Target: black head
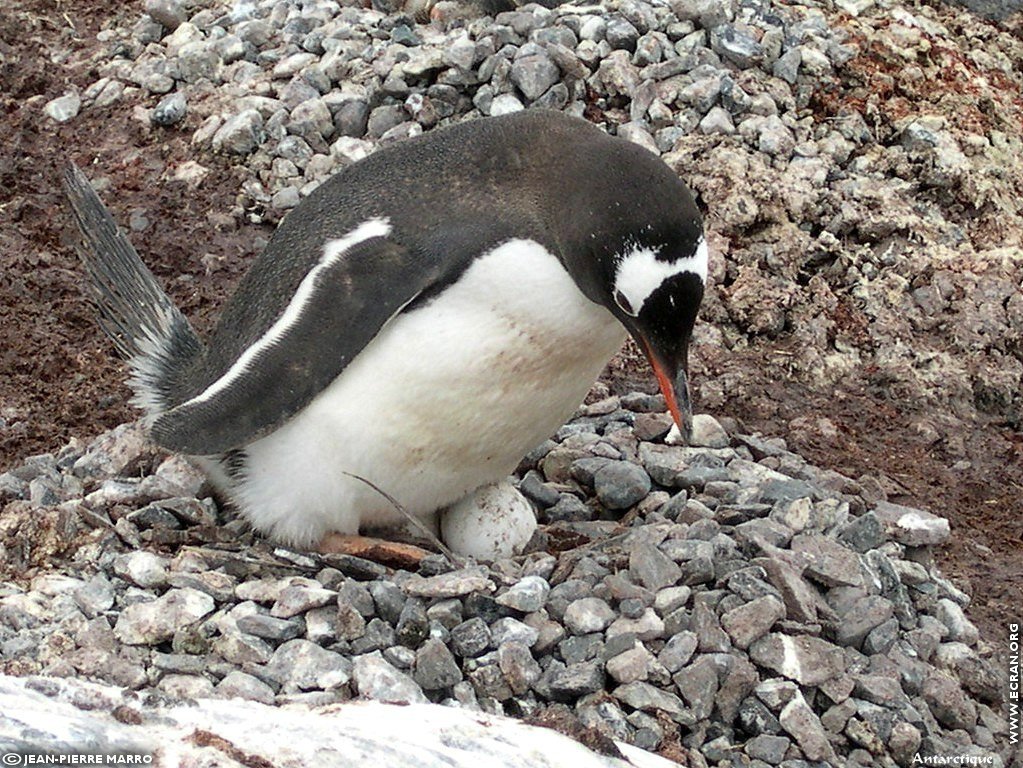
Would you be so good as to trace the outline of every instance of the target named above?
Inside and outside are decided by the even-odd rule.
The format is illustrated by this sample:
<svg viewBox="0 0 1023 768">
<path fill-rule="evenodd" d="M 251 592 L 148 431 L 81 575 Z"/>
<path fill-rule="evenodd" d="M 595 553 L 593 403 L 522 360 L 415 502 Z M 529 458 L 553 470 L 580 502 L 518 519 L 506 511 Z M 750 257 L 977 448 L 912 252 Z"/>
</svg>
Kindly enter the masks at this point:
<svg viewBox="0 0 1023 768">
<path fill-rule="evenodd" d="M 703 295 L 707 272 L 708 253 L 699 218 L 695 211 L 679 227 L 657 238 L 652 231 L 630 243 L 612 259 L 613 270 L 609 276 L 607 306 L 625 326 L 647 356 L 674 419 L 687 440 L 693 423 L 688 381 L 688 351 L 697 314 Z"/>
</svg>

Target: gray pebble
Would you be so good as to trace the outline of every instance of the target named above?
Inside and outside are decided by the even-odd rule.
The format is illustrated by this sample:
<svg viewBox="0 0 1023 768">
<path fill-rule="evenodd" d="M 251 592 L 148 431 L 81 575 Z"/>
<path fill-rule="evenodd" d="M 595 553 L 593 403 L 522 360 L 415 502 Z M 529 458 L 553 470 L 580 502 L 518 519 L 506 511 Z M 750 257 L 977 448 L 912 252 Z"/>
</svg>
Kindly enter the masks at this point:
<svg viewBox="0 0 1023 768">
<path fill-rule="evenodd" d="M 837 759 L 826 733 L 817 716 L 806 702 L 801 693 L 797 692 L 791 701 L 786 704 L 779 715 L 779 720 L 782 726 L 796 742 L 809 760 L 835 762 Z"/>
<path fill-rule="evenodd" d="M 598 598 L 588 597 L 571 602 L 565 610 L 563 620 L 567 629 L 574 634 L 580 635 L 601 631 L 608 627 L 615 618 L 616 614 L 606 602 Z"/>
<path fill-rule="evenodd" d="M 440 600 L 429 607 L 426 612 L 427 616 L 431 623 L 436 622 L 449 630 L 463 621 L 463 605 L 458 599 L 452 598 L 453 599 Z"/>
<path fill-rule="evenodd" d="M 665 624 L 652 608 L 646 608 L 640 617 L 634 618 L 629 618 L 624 615 L 614 620 L 607 629 L 607 638 L 611 639 L 619 635 L 630 634 L 641 640 L 652 640 L 660 638 L 665 634 Z"/>
<path fill-rule="evenodd" d="M 780 78 L 790 84 L 796 84 L 798 77 L 799 69 L 802 62 L 802 56 L 798 47 L 793 47 L 787 51 L 774 62 L 772 69 L 774 76 Z"/>
<path fill-rule="evenodd" d="M 791 743 L 789 738 L 767 734 L 761 734 L 746 742 L 744 750 L 751 758 L 764 761 L 770 765 L 778 765 L 783 761 Z"/>
<path fill-rule="evenodd" d="M 520 642 L 529 647 L 535 644 L 538 638 L 538 631 L 526 624 L 513 618 L 507 617 L 496 620 L 490 625 L 491 643 L 493 647 L 498 647 L 505 642 L 513 641 Z"/>
<path fill-rule="evenodd" d="M 370 110 L 369 103 L 363 99 L 351 99 L 344 102 L 334 113 L 333 118 L 335 135 L 360 138 L 367 133 Z"/>
<path fill-rule="evenodd" d="M 407 120 L 407 114 L 402 106 L 396 105 L 384 105 L 371 110 L 367 119 L 367 136 L 378 138 L 390 129 L 399 125 Z"/>
<path fill-rule="evenodd" d="M 214 133 L 212 143 L 214 150 L 232 154 L 245 155 L 253 152 L 262 141 L 264 133 L 264 122 L 261 114 L 252 108 L 231 117 Z"/>
<path fill-rule="evenodd" d="M 215 688 L 215 695 L 224 698 L 235 698 L 256 701 L 268 705 L 273 703 L 275 695 L 274 690 L 264 682 L 253 676 L 239 670 L 233 670 L 218 683 Z"/>
<path fill-rule="evenodd" d="M 287 641 L 274 651 L 272 656 L 264 669 L 264 675 L 281 686 L 281 692 L 292 693 L 304 690 L 329 690 L 346 684 L 352 677 L 352 662 L 335 652 L 322 648 L 313 642 L 301 638 Z"/>
<path fill-rule="evenodd" d="M 395 627 L 395 639 L 401 644 L 411 648 L 416 648 L 425 640 L 429 632 L 429 619 L 422 601 L 414 598 L 408 600 L 403 607 Z"/>
<path fill-rule="evenodd" d="M 631 549 L 629 557 L 629 572 L 638 583 L 653 591 L 658 591 L 676 584 L 682 575 L 682 570 L 674 561 L 658 548 L 648 544 L 640 543 Z"/>
<path fill-rule="evenodd" d="M 394 646 L 381 651 L 385 660 L 400 670 L 411 670 L 415 664 L 417 652 L 404 646 Z"/>
<path fill-rule="evenodd" d="M 387 662 L 379 652 L 356 656 L 353 661 L 352 678 L 356 689 L 361 697 L 386 702 L 403 704 L 414 703 L 425 703 L 427 700 L 421 689 L 413 679 Z"/>
<path fill-rule="evenodd" d="M 631 53 L 636 51 L 639 32 L 628 20 L 620 17 L 613 17 L 605 26 L 604 37 L 613 49 L 622 49 Z"/>
<path fill-rule="evenodd" d="M 700 121 L 698 126 L 701 133 L 709 135 L 714 134 L 730 135 L 735 133 L 735 127 L 730 113 L 725 108 L 714 106 L 707 113 Z"/>
<path fill-rule="evenodd" d="M 497 96 L 492 99 L 489 109 L 490 116 L 500 116 L 524 110 L 524 106 L 518 97 L 510 93 L 505 93 Z"/>
<path fill-rule="evenodd" d="M 893 604 L 885 598 L 874 595 L 870 595 L 857 598 L 849 604 L 847 608 L 837 611 L 842 616 L 842 620 L 836 629 L 835 638 L 839 644 L 856 648 L 860 647 L 868 633 L 892 617 L 893 613 Z"/>
<path fill-rule="evenodd" d="M 284 619 L 296 616 L 312 609 L 335 603 L 337 598 L 337 593 L 331 590 L 301 585 L 295 585 L 284 588 L 279 594 L 271 609 L 271 616 Z"/>
<path fill-rule="evenodd" d="M 581 696 L 599 691 L 604 688 L 605 680 L 604 671 L 602 665 L 598 660 L 567 665 L 566 668 L 557 671 L 549 677 L 549 686 L 551 697 L 556 700 L 574 700 Z"/>
<path fill-rule="evenodd" d="M 386 621 L 392 624 L 396 624 L 399 618 L 406 599 L 405 594 L 392 582 L 384 580 L 378 580 L 370 583 L 368 588 L 378 615 Z"/>
<path fill-rule="evenodd" d="M 73 596 L 76 603 L 87 618 L 92 618 L 108 610 L 113 607 L 115 596 L 113 586 L 107 577 L 102 573 L 97 573 L 94 577 L 74 591 Z"/>
<path fill-rule="evenodd" d="M 183 699 L 191 699 L 208 698 L 214 693 L 214 687 L 211 681 L 203 677 L 196 675 L 169 674 L 163 677 L 157 685 L 157 689 L 173 697 Z"/>
<path fill-rule="evenodd" d="M 509 641 L 500 645 L 497 650 L 499 668 L 512 691 L 516 695 L 521 695 L 527 692 L 540 677 L 542 673 L 541 668 L 534 658 L 528 646 L 523 643 L 515 641 Z"/>
<path fill-rule="evenodd" d="M 70 92 L 46 103 L 43 108 L 44 114 L 55 122 L 62 123 L 70 121 L 77 116 L 81 108 L 81 99 L 77 92 Z"/>
<path fill-rule="evenodd" d="M 613 692 L 614 697 L 632 708 L 655 713 L 659 710 L 664 712 L 671 716 L 682 715 L 685 709 L 683 702 L 677 695 L 668 692 L 642 681 L 637 681 L 617 687 Z"/>
<path fill-rule="evenodd" d="M 534 51 L 526 55 L 517 56 L 511 67 L 510 74 L 511 82 L 515 84 L 528 101 L 536 100 L 558 81 L 559 71 L 556 65 L 544 49 L 537 47 Z"/>
<path fill-rule="evenodd" d="M 608 659 L 606 663 L 607 674 L 618 683 L 628 683 L 640 680 L 646 680 L 652 667 L 656 663 L 656 659 L 642 643 L 636 643 L 633 647 Z"/>
<path fill-rule="evenodd" d="M 289 133 L 305 138 L 308 142 L 315 142 L 322 139 L 329 139 L 334 129 L 334 119 L 323 99 L 318 97 L 305 100 L 291 111 L 290 118 L 287 122 L 287 129 Z"/>
<path fill-rule="evenodd" d="M 412 679 L 424 690 L 430 691 L 452 687 L 462 679 L 462 673 L 450 650 L 441 640 L 430 638 L 415 653 L 415 671 Z"/>
<path fill-rule="evenodd" d="M 153 601 L 133 604 L 126 607 L 120 615 L 114 628 L 115 634 L 120 641 L 128 645 L 155 645 L 170 639 L 179 628 L 197 621 L 213 611 L 215 607 L 214 599 L 202 592 L 188 588 L 170 590 L 161 597 Z"/>
<path fill-rule="evenodd" d="M 263 639 L 280 642 L 296 638 L 302 633 L 302 627 L 298 622 L 286 620 L 260 614 L 252 614 L 238 619 L 237 624 L 239 630 Z"/>
<path fill-rule="evenodd" d="M 343 604 L 338 606 L 336 612 L 328 608 L 318 609 L 327 611 L 327 616 L 330 626 L 326 631 L 326 636 L 352 641 L 364 637 L 366 633 L 366 620 L 362 614 L 350 605 Z M 310 614 L 314 613 L 316 609 L 305 614 L 308 635 L 310 623 Z M 324 629 L 316 628 L 317 632 L 324 636 Z"/>
<path fill-rule="evenodd" d="M 712 49 L 724 58 L 742 69 L 748 68 L 756 64 L 763 56 L 764 52 L 762 47 L 755 39 L 731 26 L 724 25 L 713 30 L 710 39 Z"/>
<path fill-rule="evenodd" d="M 181 3 L 176 0 L 146 0 L 144 7 L 145 12 L 152 18 L 170 31 L 174 31 L 187 20 L 187 15 Z"/>
<path fill-rule="evenodd" d="M 267 642 L 256 637 L 239 633 L 229 633 L 216 638 L 213 642 L 213 650 L 227 662 L 241 666 L 248 664 L 265 664 L 273 654 L 273 649 Z"/>
<path fill-rule="evenodd" d="M 972 729 L 976 723 L 977 715 L 976 705 L 963 691 L 960 685 L 951 676 L 935 671 L 928 676 L 923 684 L 921 694 L 938 722 L 949 728 Z"/>
<path fill-rule="evenodd" d="M 353 653 L 364 654 L 390 647 L 395 644 L 395 632 L 391 625 L 379 618 L 373 618 L 368 622 L 362 635 L 351 640 L 351 648 Z"/>
<path fill-rule="evenodd" d="M 778 633 L 772 633 L 753 643 L 749 648 L 749 657 L 759 665 L 775 670 L 780 674 L 803 685 L 816 685 L 839 675 L 845 670 L 844 656 L 840 648 L 824 640 L 807 636 L 792 637 Z"/>
<path fill-rule="evenodd" d="M 795 139 L 791 131 L 778 116 L 774 115 L 765 118 L 760 128 L 757 145 L 759 150 L 766 154 L 779 157 L 788 157 L 793 151 L 795 144 Z"/>
<path fill-rule="evenodd" d="M 219 52 L 216 46 L 205 40 L 197 40 L 183 45 L 178 51 L 177 61 L 179 79 L 187 83 L 197 83 L 204 80 L 219 82 L 222 63 Z"/>
<path fill-rule="evenodd" d="M 651 486 L 650 478 L 641 466 L 629 462 L 612 460 L 594 473 L 594 486 L 597 497 L 607 509 L 626 509 L 641 500 L 649 493 Z"/>
<path fill-rule="evenodd" d="M 550 592 L 550 586 L 546 580 L 538 576 L 526 576 L 515 584 L 504 593 L 495 598 L 497 603 L 523 613 L 529 613 L 540 610 L 544 605 Z"/>
<path fill-rule="evenodd" d="M 465 596 L 479 592 L 489 592 L 495 587 L 488 577 L 485 569 L 473 567 L 436 575 L 425 578 L 417 578 L 409 581 L 405 588 L 407 593 L 412 596 L 427 598 L 445 598 Z"/>
<path fill-rule="evenodd" d="M 838 540 L 857 552 L 864 553 L 880 546 L 885 540 L 885 534 L 882 524 L 876 514 L 871 511 L 853 519 L 843 527 L 838 534 Z"/>
<path fill-rule="evenodd" d="M 895 539 L 898 543 L 915 547 L 941 544 L 948 540 L 950 533 L 949 521 L 924 510 L 912 508 L 886 502 L 879 502 L 874 511 L 885 527 L 887 533 Z"/>
<path fill-rule="evenodd" d="M 450 635 L 450 641 L 452 649 L 458 656 L 465 658 L 475 657 L 483 653 L 492 643 L 492 637 L 490 629 L 484 620 L 478 617 L 473 617 L 463 622 L 452 629 Z"/>
<path fill-rule="evenodd" d="M 785 617 L 785 607 L 780 600 L 772 596 L 763 596 L 733 609 L 721 616 L 721 624 L 737 647 L 745 649 L 768 632 L 776 622 Z"/>
<path fill-rule="evenodd" d="M 748 696 L 741 704 L 738 711 L 738 720 L 746 731 L 755 734 L 779 734 L 782 730 L 780 722 L 766 705 L 754 696 Z"/>
<path fill-rule="evenodd" d="M 543 477 L 537 470 L 530 470 L 523 478 L 519 485 L 519 490 L 528 498 L 532 500 L 542 507 L 550 507 L 557 503 L 560 498 L 560 493 L 550 485 L 543 481 Z"/>
</svg>

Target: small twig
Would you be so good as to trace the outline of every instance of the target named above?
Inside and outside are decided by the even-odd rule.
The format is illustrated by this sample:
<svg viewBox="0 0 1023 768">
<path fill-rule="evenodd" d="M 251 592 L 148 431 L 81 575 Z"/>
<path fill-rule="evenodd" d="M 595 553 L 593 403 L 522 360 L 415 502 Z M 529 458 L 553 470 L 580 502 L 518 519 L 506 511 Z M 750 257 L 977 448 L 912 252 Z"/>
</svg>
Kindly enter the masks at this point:
<svg viewBox="0 0 1023 768">
<path fill-rule="evenodd" d="M 350 472 L 342 472 L 346 475 L 362 482 L 374 490 L 387 500 L 402 516 L 443 554 L 447 557 L 454 566 L 461 567 L 465 565 L 464 560 L 456 554 L 441 541 L 439 537 L 430 530 L 420 519 L 413 515 L 399 502 L 390 494 L 368 479 Z"/>
</svg>

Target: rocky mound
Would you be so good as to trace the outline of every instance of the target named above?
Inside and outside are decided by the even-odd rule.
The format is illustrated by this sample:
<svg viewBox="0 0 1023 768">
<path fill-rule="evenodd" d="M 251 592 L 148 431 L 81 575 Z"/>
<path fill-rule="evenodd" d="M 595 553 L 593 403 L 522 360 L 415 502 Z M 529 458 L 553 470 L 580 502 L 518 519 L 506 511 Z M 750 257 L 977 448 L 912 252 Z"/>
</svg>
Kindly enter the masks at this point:
<svg viewBox="0 0 1023 768">
<path fill-rule="evenodd" d="M 850 0 L 829 4 L 677 0 L 664 4 L 621 0 L 601 6 L 524 7 L 477 19 L 451 0 L 399 8 L 327 1 L 290 6 L 264 1 L 231 5 L 154 0 L 134 27 L 101 32 L 107 51 L 93 62 L 100 79 L 45 106 L 52 119 L 71 119 L 78 110 L 123 105 L 154 130 L 182 125 L 186 113 L 202 121 L 190 138 L 198 157 L 169 170 L 170 179 L 197 186 L 206 173 L 201 156 L 210 150 L 245 158 L 237 217 L 275 221 L 331 173 L 386 143 L 453 121 L 529 108 L 559 109 L 582 115 L 665 156 L 700 195 L 718 253 L 697 351 L 707 374 L 701 395 L 707 408 L 722 404 L 730 387 L 729 354 L 762 337 L 790 339 L 777 371 L 802 376 L 819 388 L 855 380 L 920 412 L 917 429 L 958 456 L 966 454 L 955 420 L 982 416 L 1019 427 L 1023 362 L 1023 271 L 1018 257 L 1023 227 L 1022 73 L 1023 43 L 1011 30 L 941 6 L 906 10 L 898 3 Z M 426 25 L 413 20 L 426 12 L 436 20 Z"/>
<path fill-rule="evenodd" d="M 7 674 L 77 677 L 189 699 L 234 697 L 283 706 L 315 707 L 359 697 L 386 702 L 441 702 L 551 725 L 601 749 L 620 741 L 693 765 L 731 765 L 741 753 L 749 765 L 912 765 L 919 755 L 965 755 L 1002 763 L 1001 677 L 963 610 L 969 599 L 935 569 L 931 550 L 949 537 L 948 522 L 925 511 L 864 500 L 857 482 L 807 464 L 777 439 L 728 433 L 712 417 L 698 417 L 693 447 L 663 443 L 669 424 L 660 396 L 636 395 L 594 403 L 522 462 L 519 488 L 536 503 L 544 526 L 530 553 L 489 565 L 453 565 L 437 554 L 397 569 L 352 556 L 322 557 L 269 548 L 201 492 L 201 477 L 181 460 L 154 453 L 136 425 L 125 425 L 88 446 L 70 445 L 55 456 L 37 456 L 0 478 L 6 499 L 1 558 L 22 572 L 65 552 L 66 566 L 0 589 L 0 649 Z"/>
</svg>

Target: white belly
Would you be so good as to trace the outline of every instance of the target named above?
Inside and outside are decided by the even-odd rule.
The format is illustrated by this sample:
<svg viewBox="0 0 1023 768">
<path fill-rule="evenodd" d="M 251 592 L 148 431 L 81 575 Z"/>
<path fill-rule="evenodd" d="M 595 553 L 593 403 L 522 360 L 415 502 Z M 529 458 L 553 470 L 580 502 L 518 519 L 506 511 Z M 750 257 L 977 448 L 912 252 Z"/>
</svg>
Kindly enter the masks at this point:
<svg viewBox="0 0 1023 768">
<path fill-rule="evenodd" d="M 522 456 L 552 434 L 573 412 L 627 333 L 609 311 L 586 299 L 553 255 L 531 241 L 512 241 L 483 256 L 434 302 L 393 319 L 329 387 L 281 429 L 245 447 L 248 457 L 245 478 L 228 491 L 255 528 L 293 545 L 310 546 L 328 532 L 356 533 L 361 527 L 390 523 L 399 519 L 390 504 L 371 488 L 343 473 L 357 474 L 380 486 L 414 514 L 427 515 L 456 501 L 479 486 L 501 479 L 512 471 Z"/>
</svg>

